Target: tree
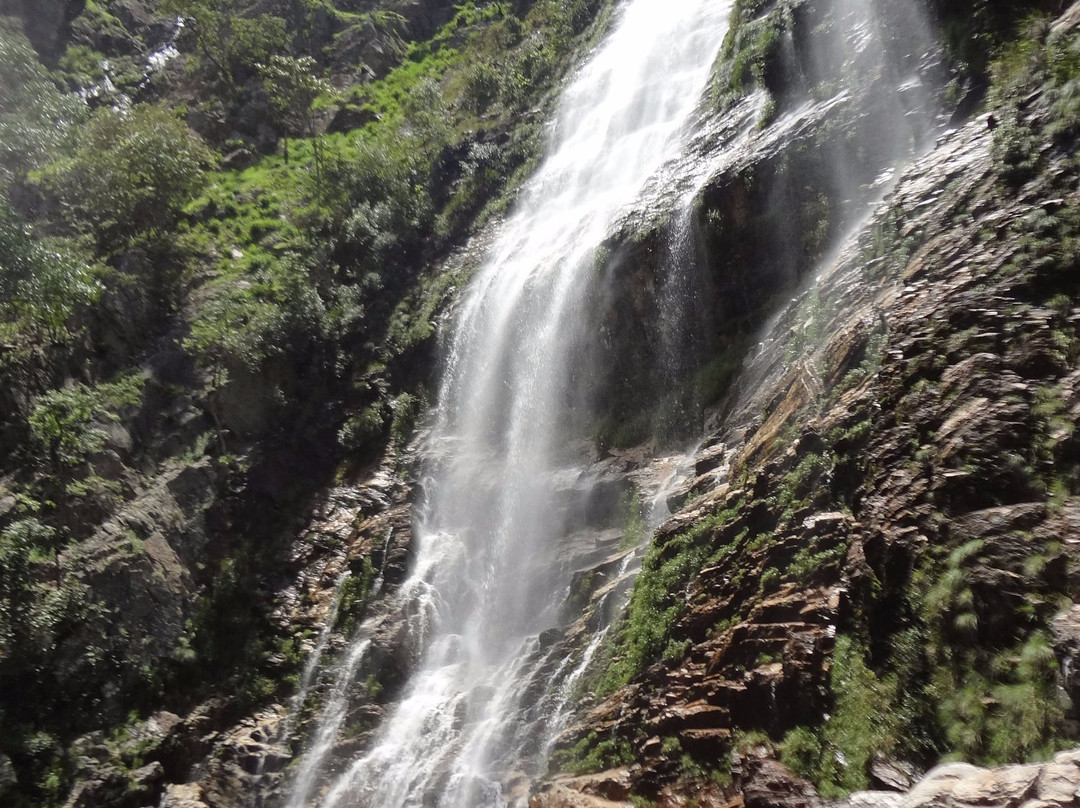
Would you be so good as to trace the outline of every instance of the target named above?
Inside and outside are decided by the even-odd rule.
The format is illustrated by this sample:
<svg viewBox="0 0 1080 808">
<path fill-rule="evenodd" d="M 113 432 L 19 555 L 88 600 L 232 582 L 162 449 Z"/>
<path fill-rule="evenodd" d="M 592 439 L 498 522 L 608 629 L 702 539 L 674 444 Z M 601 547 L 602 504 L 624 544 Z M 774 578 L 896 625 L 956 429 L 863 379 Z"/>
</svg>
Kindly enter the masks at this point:
<svg viewBox="0 0 1080 808">
<path fill-rule="evenodd" d="M 281 116 L 284 136 L 284 161 L 289 162 L 288 141 L 290 133 L 311 138 L 314 150 L 316 177 L 318 183 L 322 161 L 321 148 L 315 130 L 314 103 L 319 96 L 329 91 L 329 83 L 315 75 L 316 61 L 310 56 L 299 57 L 272 55 L 267 63 L 257 65 L 266 92 L 272 106 Z"/>
<path fill-rule="evenodd" d="M 257 64 L 266 62 L 273 54 L 287 49 L 288 36 L 285 20 L 276 15 L 264 14 L 245 16 L 251 4 L 242 0 L 167 0 L 165 10 L 185 17 L 194 33 L 195 49 L 191 70 L 215 86 L 220 95 L 231 95 Z"/>
<path fill-rule="evenodd" d="M 64 342 L 68 337 L 67 324 L 77 310 L 94 302 L 100 293 L 100 285 L 84 262 L 70 246 L 61 242 L 48 242 L 35 238 L 29 226 L 20 221 L 7 205 L 0 204 L 0 337 L 8 340 L 12 348 L 18 343 L 29 342 L 33 344 Z"/>
<path fill-rule="evenodd" d="M 10 524 L 0 532 L 0 660 L 16 657 L 27 645 L 27 636 L 31 633 L 32 619 L 36 598 L 36 581 L 32 567 L 32 554 L 41 547 L 51 545 L 56 532 L 33 518 L 27 518 Z"/>
<path fill-rule="evenodd" d="M 310 280 L 307 269 L 290 255 L 258 271 L 250 281 L 229 277 L 220 278 L 208 285 L 206 296 L 202 299 L 183 346 L 210 375 L 210 390 L 207 402 L 208 411 L 215 423 L 222 452 L 227 453 L 218 396 L 229 380 L 231 372 L 256 372 L 273 359 L 290 356 L 300 365 L 313 366 L 324 356 L 327 342 L 327 315 L 324 303 Z"/>
<path fill-rule="evenodd" d="M 120 421 L 120 413 L 138 405 L 142 400 L 143 378 L 133 373 L 111 382 L 93 386 L 78 384 L 62 389 L 51 390 L 38 398 L 28 419 L 28 423 L 39 461 L 44 466 L 56 495 L 62 493 L 65 482 L 90 456 L 104 449 L 108 436 L 103 425 Z"/>
<path fill-rule="evenodd" d="M 35 52 L 23 34 L 10 26 L 10 22 L 0 16 L 0 190 L 29 171 L 42 166 L 63 147 L 72 124 L 84 119 L 88 113 L 87 105 L 76 96 L 61 91 L 38 60 Z"/>
<path fill-rule="evenodd" d="M 204 185 L 206 169 L 214 163 L 214 154 L 171 110 L 159 105 L 140 105 L 130 110 L 103 108 L 95 111 L 87 126 L 78 128 L 72 153 L 56 160 L 41 172 L 39 179 L 77 219 L 93 228 L 102 247 L 110 251 L 128 246 L 137 238 L 162 234 L 173 226 L 182 206 Z"/>
</svg>

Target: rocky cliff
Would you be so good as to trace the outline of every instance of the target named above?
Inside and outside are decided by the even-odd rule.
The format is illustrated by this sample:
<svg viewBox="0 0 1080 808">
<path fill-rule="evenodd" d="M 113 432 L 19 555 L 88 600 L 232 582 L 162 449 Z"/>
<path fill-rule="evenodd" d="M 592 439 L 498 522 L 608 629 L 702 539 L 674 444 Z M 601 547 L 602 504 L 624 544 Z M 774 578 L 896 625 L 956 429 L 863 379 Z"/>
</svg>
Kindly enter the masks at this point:
<svg viewBox="0 0 1080 808">
<path fill-rule="evenodd" d="M 715 430 L 695 460 L 698 476 L 674 499 L 675 515 L 661 527 L 637 583 L 623 635 L 610 651 L 609 678 L 595 680 L 602 694 L 625 679 L 630 659 L 630 682 L 582 709 L 578 725 L 563 736 L 564 765 L 577 772 L 628 764 L 601 774 L 558 777 L 533 801 L 535 805 L 623 804 L 633 794 L 662 806 L 690 797 L 709 805 L 808 805 L 867 787 L 903 792 L 943 753 L 976 762 L 1004 762 L 1044 753 L 1074 740 L 1072 608 L 1076 582 L 1073 424 L 1077 413 L 1074 291 L 1077 182 L 1068 80 L 1050 66 L 1077 41 L 1076 8 L 1038 29 L 992 94 L 992 112 L 944 133 L 766 330 L 759 332 L 728 396 L 710 417 Z M 909 796 L 852 796 L 852 804 L 1014 804 L 1037 797 L 1018 769 L 1016 784 L 944 796 L 956 772 L 936 772 Z M 1064 791 L 1049 803 L 1075 800 L 1076 773 L 1066 765 Z"/>
<path fill-rule="evenodd" d="M 904 3 L 739 2 L 685 165 L 669 167 L 644 207 L 629 212 L 605 246 L 595 307 L 602 330 L 590 469 L 566 489 L 592 492 L 565 550 L 575 576 L 562 624 L 537 640 L 543 652 L 577 661 L 611 611 L 618 615 L 573 695 L 578 705 L 544 780 L 510 775 L 512 793 L 538 807 L 630 805 L 991 805 L 1074 805 L 1078 798 L 1077 739 L 1078 445 L 1080 335 L 1077 299 L 1080 5 L 928 3 L 921 25 L 900 24 Z M 9 570 L 0 619 L 54 620 L 2 644 L 3 720 L 16 728 L 0 745 L 0 796 L 17 804 L 186 808 L 280 805 L 356 626 L 374 627 L 331 757 L 332 774 L 364 748 L 417 661 L 406 619 L 389 605 L 412 560 L 412 505 L 424 459 L 410 440 L 432 378 L 434 320 L 474 265 L 487 236 L 476 215 L 496 215 L 508 176 L 533 160 L 553 87 L 605 20 L 602 4 L 317 9 L 303 19 L 289 4 L 259 9 L 285 26 L 297 55 L 313 49 L 341 94 L 306 124 L 282 125 L 259 75 L 236 54 L 228 89 L 207 81 L 207 51 L 154 3 L 45 4 L 39 12 L 15 3 L 0 10 L 20 17 L 35 49 L 84 92 L 124 92 L 136 105 L 169 98 L 190 102 L 188 125 L 226 154 L 221 178 L 157 226 L 184 234 L 167 248 L 144 232 L 117 248 L 107 222 L 72 235 L 101 241 L 102 314 L 71 316 L 72 340 L 35 344 L 6 368 L 0 513 Z M 137 403 L 108 405 L 86 423 L 105 435 L 63 472 L 33 464 L 35 416 L 52 391 L 92 389 L 137 366 L 145 387 Z M 77 205 L 40 165 L 3 186 L 18 222 L 54 238 Z M 641 492 L 661 491 L 670 446 L 702 437 L 685 483 L 663 496 L 671 515 L 657 529 L 632 581 Z M 694 257 L 694 330 L 663 334 L 663 278 L 672 244 L 682 238 Z M 405 90 L 452 116 L 451 133 L 400 100 Z M 193 65 L 143 73 L 147 58 L 167 46 Z M 676 345 L 681 358 L 662 380 L 650 375 L 659 344 Z M 197 340 L 217 318 L 251 340 Z M 401 138 L 428 162 L 420 165 L 390 150 L 379 138 Z M 365 127 L 375 147 L 334 140 Z M 87 53 L 127 59 L 101 72 Z M 31 517 L 52 538 L 31 548 Z M 324 213 L 294 207 L 287 194 L 304 195 Z M 2 347 L 9 358 L 31 340 L 17 335 Z M 330 175 L 342 198 L 315 186 Z M 971 42 L 994 43 L 994 63 Z"/>
</svg>

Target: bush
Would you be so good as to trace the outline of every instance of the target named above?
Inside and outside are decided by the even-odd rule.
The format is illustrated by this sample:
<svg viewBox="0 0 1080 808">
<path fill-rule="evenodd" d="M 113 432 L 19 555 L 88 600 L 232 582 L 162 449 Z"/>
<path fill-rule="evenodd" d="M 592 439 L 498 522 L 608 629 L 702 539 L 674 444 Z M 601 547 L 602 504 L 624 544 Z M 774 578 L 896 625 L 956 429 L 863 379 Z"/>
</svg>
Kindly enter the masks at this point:
<svg viewBox="0 0 1080 808">
<path fill-rule="evenodd" d="M 275 15 L 250 13 L 251 4 L 242 0 L 166 0 L 162 7 L 165 12 L 186 17 L 194 39 L 194 52 L 189 63 L 190 71 L 215 89 L 220 95 L 228 97 L 237 91 L 240 83 L 254 72 L 256 63 L 266 63 L 273 54 L 288 51 L 288 33 L 285 19 Z"/>
<path fill-rule="evenodd" d="M 104 447 L 107 437 L 102 424 L 120 421 L 120 411 L 136 406 L 141 400 L 143 381 L 138 375 L 132 374 L 108 383 L 92 386 L 77 384 L 68 388 L 50 391 L 37 400 L 28 420 L 32 437 L 42 458 L 47 458 L 53 472 L 77 466 Z"/>
<path fill-rule="evenodd" d="M 0 188 L 33 169 L 42 167 L 64 146 L 69 127 L 84 118 L 88 111 L 85 103 L 76 97 L 60 91 L 39 62 L 33 48 L 22 33 L 15 30 L 0 16 Z"/>
<path fill-rule="evenodd" d="M 820 759 L 822 755 L 822 744 L 815 734 L 809 729 L 805 727 L 796 727 L 788 732 L 785 736 L 781 746 L 781 762 L 792 771 L 802 777 L 809 779 L 813 779 L 817 773 Z"/>
<path fill-rule="evenodd" d="M 100 293 L 100 285 L 76 251 L 68 244 L 57 241 L 47 242 L 35 238 L 29 226 L 19 221 L 8 207 L 2 206 L 0 210 L 0 336 L 6 330 L 37 342 L 48 340 L 54 343 L 66 339 L 68 322 L 76 311 L 94 302 Z"/>
<path fill-rule="evenodd" d="M 499 74 L 490 63 L 481 61 L 470 65 L 465 69 L 463 77 L 462 102 L 466 109 L 476 114 L 480 114 L 486 111 L 498 98 L 500 87 L 500 81 Z"/>
<path fill-rule="evenodd" d="M 432 206 L 430 194 L 431 158 L 420 140 L 393 131 L 383 138 L 362 140 L 352 149 L 344 149 L 327 155 L 320 185 L 312 194 L 321 204 L 340 233 L 341 245 L 347 253 L 352 273 L 358 278 L 371 274 L 386 277 L 388 269 L 399 268 L 406 264 L 429 229 L 432 221 Z"/>
<path fill-rule="evenodd" d="M 391 407 L 393 414 L 390 434 L 394 445 L 403 449 L 409 441 L 416 428 L 417 423 L 427 408 L 427 400 L 421 395 L 415 395 L 408 393 L 403 393 L 392 402 Z"/>
<path fill-rule="evenodd" d="M 212 386 L 219 387 L 227 381 L 230 371 L 256 371 L 271 357 L 289 354 L 310 365 L 316 363 L 328 334 L 328 317 L 322 299 L 310 281 L 306 269 L 295 260 L 283 260 L 255 272 L 250 280 L 225 277 L 214 282 L 192 321 L 190 333 L 183 346 L 194 355 L 198 363 L 212 372 Z"/>
<path fill-rule="evenodd" d="M 383 439 L 386 421 L 382 408 L 377 405 L 373 405 L 365 408 L 359 413 L 348 418 L 338 433 L 338 440 L 340 444 L 346 451 L 365 455 L 371 452 L 376 445 L 381 444 Z"/>
<path fill-rule="evenodd" d="M 200 139 L 171 111 L 162 106 L 140 105 L 129 111 L 103 108 L 96 111 L 87 125 L 75 131 L 75 144 L 70 156 L 62 157 L 46 167 L 40 176 L 40 182 L 80 221 L 94 230 L 103 248 L 112 250 L 125 246 L 138 236 L 161 235 L 175 223 L 181 208 L 203 185 L 206 169 L 213 164 L 213 154 Z"/>
</svg>

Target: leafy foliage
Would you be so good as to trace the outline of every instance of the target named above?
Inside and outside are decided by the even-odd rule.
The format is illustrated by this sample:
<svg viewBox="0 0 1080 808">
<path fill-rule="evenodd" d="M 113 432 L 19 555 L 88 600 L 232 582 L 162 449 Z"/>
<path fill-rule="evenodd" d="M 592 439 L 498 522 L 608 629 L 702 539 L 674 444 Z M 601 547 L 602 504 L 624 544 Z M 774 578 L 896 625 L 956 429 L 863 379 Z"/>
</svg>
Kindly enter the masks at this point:
<svg viewBox="0 0 1080 808">
<path fill-rule="evenodd" d="M 68 336 L 67 325 L 76 311 L 94 302 L 100 294 L 101 286 L 72 245 L 55 240 L 51 242 L 35 238 L 30 226 L 20 221 L 9 206 L 0 209 L 0 334 L 37 343 L 47 340 L 54 342 L 65 340 Z"/>
<path fill-rule="evenodd" d="M 0 455 L 4 457 L 0 523 L 0 719 L 6 730 L 0 748 L 18 768 L 15 804 L 60 804 L 70 780 L 59 751 L 74 737 L 150 702 L 169 686 L 179 701 L 223 691 L 244 705 L 278 695 L 288 676 L 270 678 L 263 664 L 276 648 L 263 583 L 284 552 L 272 539 L 292 498 L 304 496 L 346 451 L 358 458 L 407 441 L 427 406 L 425 380 L 400 357 L 431 343 L 437 312 L 470 270 L 430 271 L 470 228 L 486 204 L 497 210 L 507 178 L 537 156 L 543 98 L 564 72 L 601 2 L 536 2 L 520 20 L 503 4 L 463 3 L 433 36 L 425 21 L 377 8 L 360 14 L 316 0 L 168 0 L 153 9 L 184 16 L 174 63 L 148 71 L 141 46 L 155 47 L 104 3 L 88 1 L 54 73 L 41 64 L 24 36 L 0 23 Z M 188 623 L 165 654 L 136 636 L 138 619 L 120 612 L 101 618 L 129 595 L 85 586 L 76 567 L 83 542 L 122 501 L 144 491 L 157 469 L 213 462 L 214 500 L 230 530 L 213 530 L 207 561 L 188 570 L 197 587 L 177 600 Z M 385 65 L 343 71 L 338 43 L 375 33 Z M 261 464 L 288 469 L 271 507 L 244 476 Z M 103 563 L 140 564 L 143 536 L 122 530 Z M 356 575 L 345 611 L 358 620 L 375 571 L 369 561 Z M 251 387 L 267 411 L 251 430 L 233 425 Z M 342 106 L 349 131 L 322 132 L 335 104 Z M 481 83 L 464 80 L 472 63 L 488 66 Z M 231 156 L 224 167 L 202 137 Z M 287 154 L 274 153 L 273 135 L 284 135 Z"/>
<path fill-rule="evenodd" d="M 285 158 L 288 162 L 288 150 L 287 139 L 290 134 L 305 135 L 312 138 L 316 136 L 313 106 L 319 95 L 329 92 L 329 84 L 315 75 L 316 63 L 311 56 L 295 57 L 273 53 L 267 64 L 256 64 L 272 106 L 281 118 L 283 132 L 286 138 Z M 321 166 L 321 149 L 317 138 L 313 142 L 317 173 Z"/>
<path fill-rule="evenodd" d="M 558 769 L 577 774 L 584 774 L 608 769 L 633 762 L 633 751 L 625 740 L 617 738 L 599 738 L 595 732 L 591 732 L 572 747 L 556 752 L 554 764 Z"/>
<path fill-rule="evenodd" d="M 76 384 L 68 388 L 53 390 L 38 398 L 28 419 L 32 437 L 43 460 L 47 460 L 54 471 L 79 465 L 90 455 L 99 451 L 104 447 L 108 434 L 103 427 L 106 423 L 119 421 L 121 411 L 138 405 L 142 396 L 143 380 L 137 375 L 132 374 L 108 383 L 92 386 Z"/>
<path fill-rule="evenodd" d="M 210 82 L 222 92 L 228 94 L 235 92 L 239 83 L 255 71 L 257 65 L 266 63 L 272 55 L 286 50 L 288 45 L 286 20 L 274 14 L 249 14 L 249 5 L 242 0 L 169 0 L 163 5 L 167 11 L 185 17 L 194 33 L 195 47 L 190 70 L 200 78 Z"/>
<path fill-rule="evenodd" d="M 38 59 L 31 45 L 21 33 L 13 29 L 9 20 L 0 17 L 0 190 L 30 170 L 43 166 L 64 147 L 70 128 L 84 119 L 88 111 L 86 105 L 76 97 L 60 91 Z"/>
<path fill-rule="evenodd" d="M 41 174 L 41 181 L 79 221 L 92 226 L 106 250 L 126 245 L 137 236 L 159 235 L 175 224 L 181 208 L 199 189 L 205 180 L 205 171 L 213 162 L 212 152 L 172 112 L 163 106 L 139 105 L 128 112 L 104 107 L 96 111 L 86 127 L 78 132 L 72 153 L 51 163 Z"/>
</svg>

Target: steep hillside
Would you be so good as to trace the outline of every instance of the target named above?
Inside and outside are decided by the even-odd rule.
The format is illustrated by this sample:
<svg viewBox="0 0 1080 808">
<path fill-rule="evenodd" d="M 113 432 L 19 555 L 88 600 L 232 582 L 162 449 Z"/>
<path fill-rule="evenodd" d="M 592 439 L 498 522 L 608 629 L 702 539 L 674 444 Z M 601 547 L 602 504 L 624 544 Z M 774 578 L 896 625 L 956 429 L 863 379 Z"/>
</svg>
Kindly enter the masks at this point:
<svg viewBox="0 0 1080 808">
<path fill-rule="evenodd" d="M 278 595 L 291 579 L 293 542 L 317 491 L 406 440 L 430 393 L 436 314 L 472 266 L 469 252 L 442 265 L 488 218 L 497 217 L 536 155 L 552 94 L 580 51 L 605 26 L 603 4 L 478 5 L 92 1 L 0 4 L 0 53 L 0 541 L 1 573 L 0 712 L 4 801 L 16 804 L 62 804 L 76 771 L 66 748 L 75 737 L 94 729 L 115 740 L 132 734 L 125 726 L 162 707 L 185 713 L 210 698 L 225 724 L 290 690 L 304 658 L 292 628 L 273 621 Z M 123 798 L 139 804 L 160 790 L 160 777 Z M 129 787 L 122 777 L 105 801 Z"/>
</svg>

